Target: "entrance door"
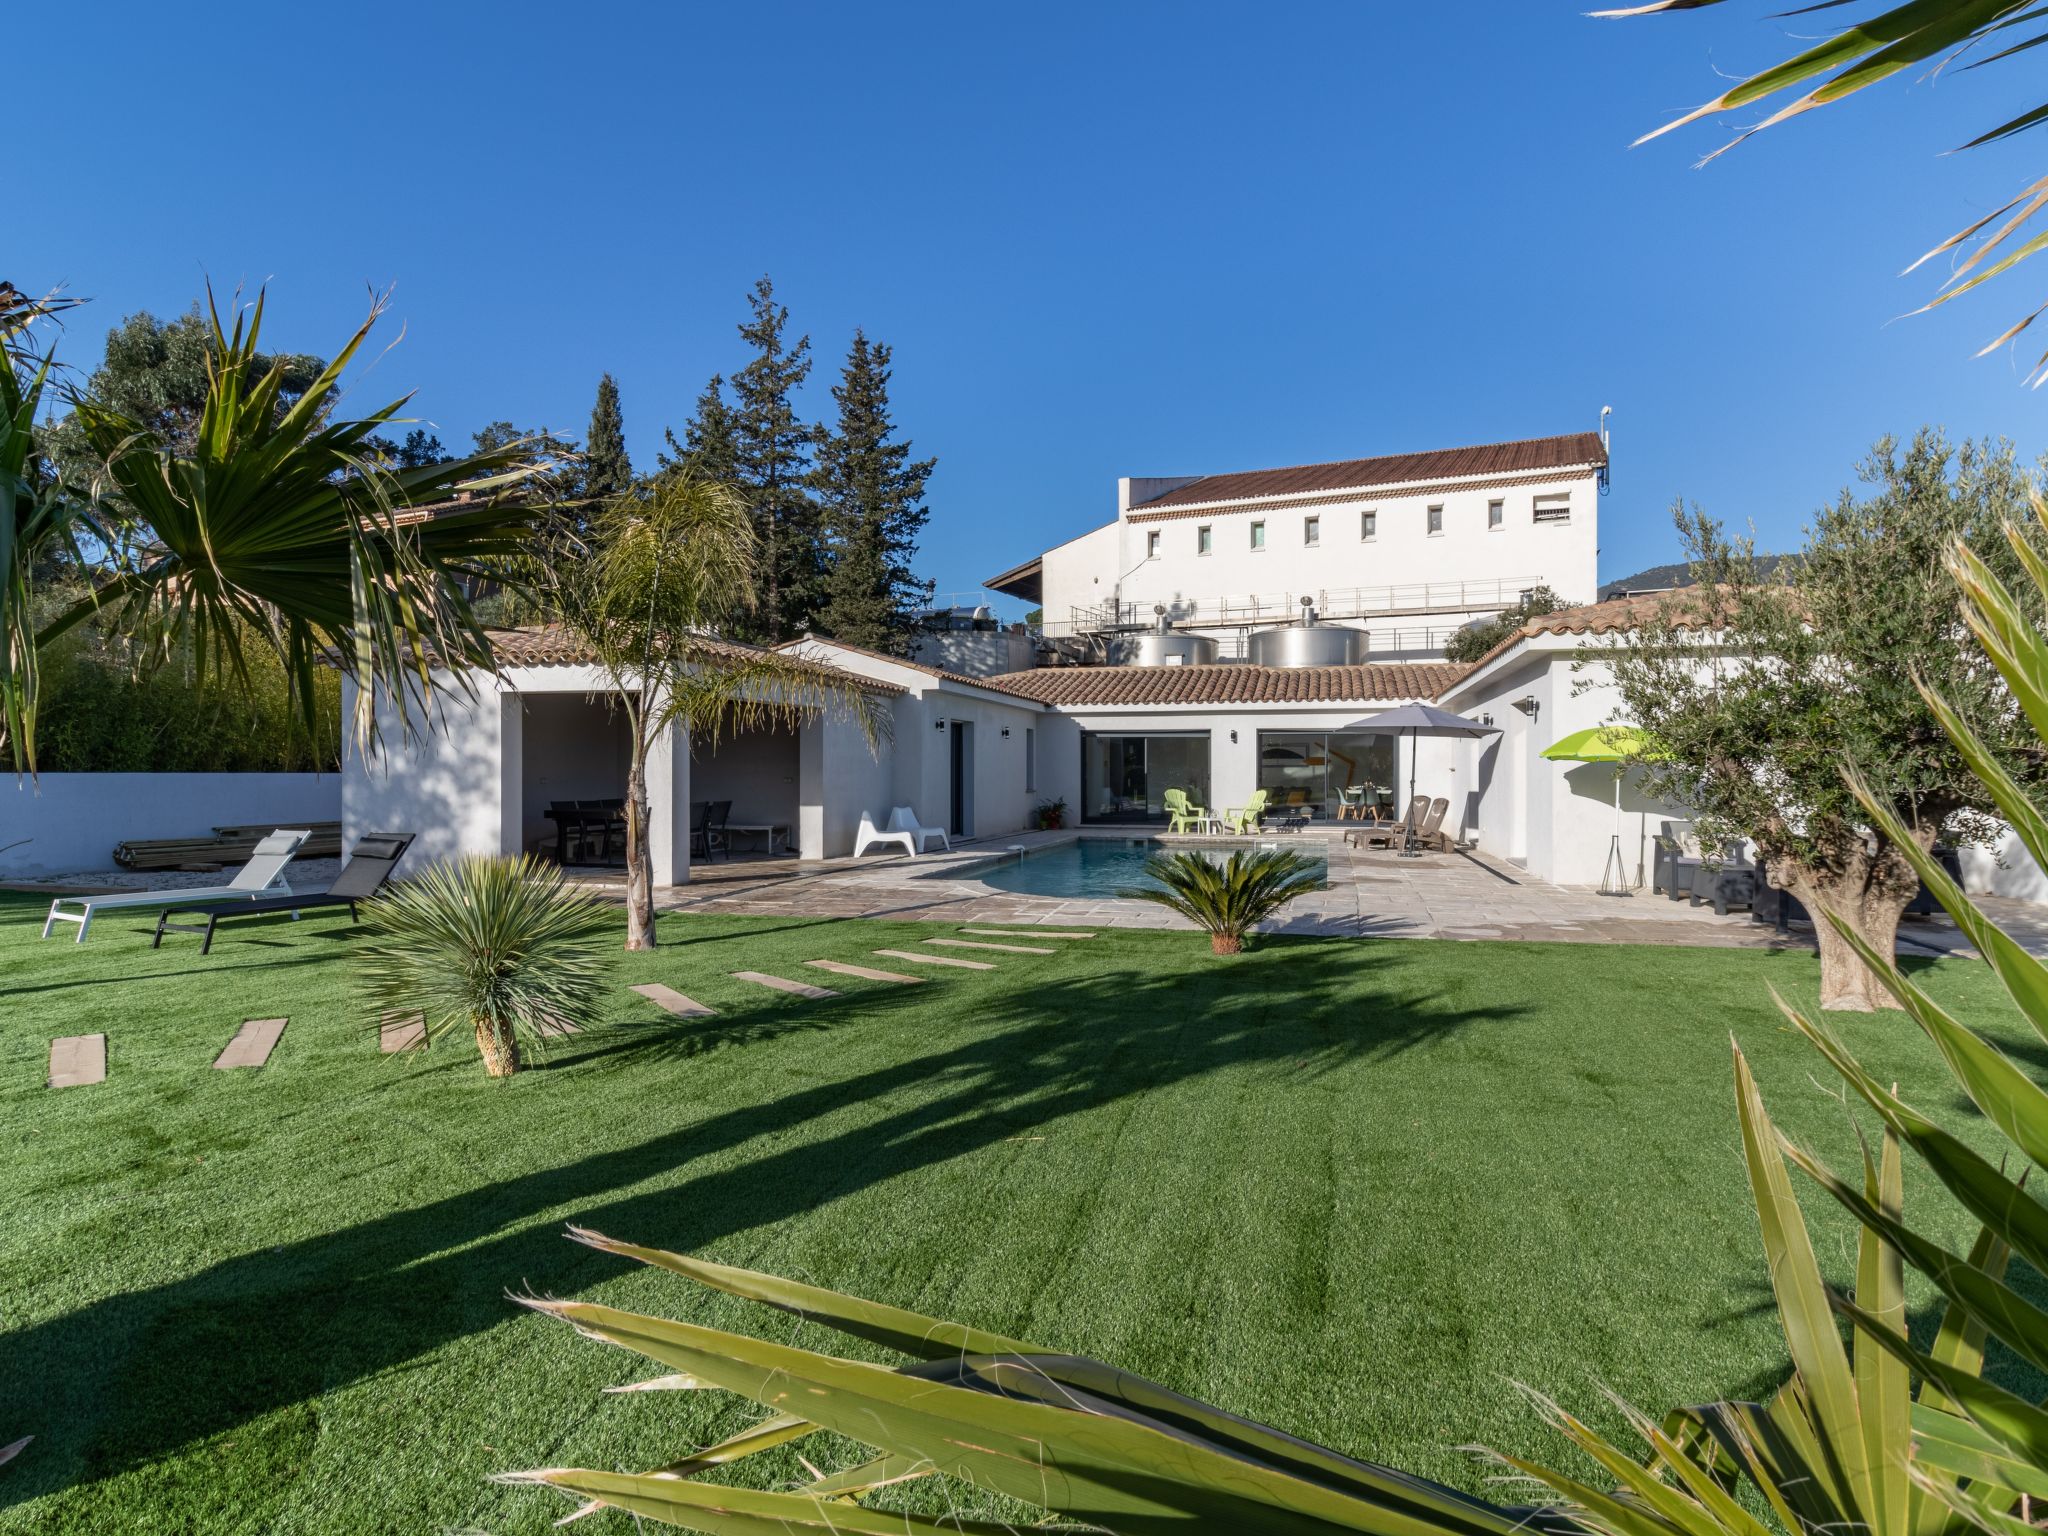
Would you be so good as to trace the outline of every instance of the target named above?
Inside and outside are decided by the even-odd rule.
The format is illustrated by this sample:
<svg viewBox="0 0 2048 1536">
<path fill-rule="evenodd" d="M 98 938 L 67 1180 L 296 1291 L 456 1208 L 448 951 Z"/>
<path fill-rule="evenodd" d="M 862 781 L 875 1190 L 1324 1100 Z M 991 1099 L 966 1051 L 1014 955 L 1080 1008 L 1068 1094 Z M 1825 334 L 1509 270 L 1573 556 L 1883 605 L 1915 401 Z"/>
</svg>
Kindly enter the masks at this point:
<svg viewBox="0 0 2048 1536">
<path fill-rule="evenodd" d="M 951 835 L 958 837 L 972 836 L 973 823 L 973 744 L 971 723 L 954 721 L 950 725 L 950 803 L 948 828 Z"/>
</svg>

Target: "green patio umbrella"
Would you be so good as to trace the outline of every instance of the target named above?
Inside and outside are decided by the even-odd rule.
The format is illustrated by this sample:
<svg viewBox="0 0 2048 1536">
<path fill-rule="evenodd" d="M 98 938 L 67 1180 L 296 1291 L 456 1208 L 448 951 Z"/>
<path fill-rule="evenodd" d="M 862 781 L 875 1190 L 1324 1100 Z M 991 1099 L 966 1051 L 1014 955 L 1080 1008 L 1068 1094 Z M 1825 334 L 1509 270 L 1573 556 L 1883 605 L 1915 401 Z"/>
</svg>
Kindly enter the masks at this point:
<svg viewBox="0 0 2048 1536">
<path fill-rule="evenodd" d="M 1643 884 L 1640 856 L 1633 886 L 1629 881 L 1621 850 L 1621 781 L 1627 763 L 1668 759 L 1669 754 L 1651 733 L 1629 726 L 1597 726 L 1575 732 L 1544 749 L 1539 756 L 1552 761 L 1609 763 L 1615 766 L 1614 788 L 1615 826 L 1598 894 L 1627 897 Z"/>
</svg>

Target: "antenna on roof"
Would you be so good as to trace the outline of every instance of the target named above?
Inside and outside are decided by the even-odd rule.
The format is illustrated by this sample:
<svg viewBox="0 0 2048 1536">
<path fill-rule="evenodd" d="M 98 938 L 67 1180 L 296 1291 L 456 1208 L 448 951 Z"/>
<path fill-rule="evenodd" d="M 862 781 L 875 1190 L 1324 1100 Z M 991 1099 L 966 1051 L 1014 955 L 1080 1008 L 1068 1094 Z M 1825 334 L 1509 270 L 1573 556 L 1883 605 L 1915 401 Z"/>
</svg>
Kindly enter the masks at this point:
<svg viewBox="0 0 2048 1536">
<path fill-rule="evenodd" d="M 1600 416 L 1599 435 L 1602 443 L 1603 453 L 1611 457 L 1611 431 L 1608 420 L 1614 412 L 1611 404 L 1601 407 Z M 1609 490 L 1609 464 L 1603 462 L 1598 477 L 1599 494 L 1606 495 Z"/>
</svg>

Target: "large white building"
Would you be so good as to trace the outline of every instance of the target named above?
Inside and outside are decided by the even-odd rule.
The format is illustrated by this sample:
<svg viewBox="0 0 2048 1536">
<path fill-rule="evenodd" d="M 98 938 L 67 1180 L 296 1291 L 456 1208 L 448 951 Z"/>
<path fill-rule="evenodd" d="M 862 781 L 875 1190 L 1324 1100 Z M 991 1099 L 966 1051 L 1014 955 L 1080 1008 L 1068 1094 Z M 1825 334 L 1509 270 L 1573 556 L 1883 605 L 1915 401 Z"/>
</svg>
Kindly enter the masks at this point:
<svg viewBox="0 0 2048 1536">
<path fill-rule="evenodd" d="M 1080 654 L 1118 660 L 1128 637 L 1166 622 L 1175 632 L 1214 638 L 1219 660 L 1242 659 L 1250 632 L 1299 617 L 1305 602 L 1324 620 L 1365 630 L 1373 660 L 1426 660 L 1439 656 L 1452 630 L 1508 607 L 1534 586 L 1547 585 L 1572 604 L 1597 597 L 1598 501 L 1607 481 L 1608 451 L 1602 433 L 1584 433 L 1249 472 L 1119 480 L 1116 519 L 989 579 L 989 588 L 1041 605 L 1046 639 Z"/>
</svg>

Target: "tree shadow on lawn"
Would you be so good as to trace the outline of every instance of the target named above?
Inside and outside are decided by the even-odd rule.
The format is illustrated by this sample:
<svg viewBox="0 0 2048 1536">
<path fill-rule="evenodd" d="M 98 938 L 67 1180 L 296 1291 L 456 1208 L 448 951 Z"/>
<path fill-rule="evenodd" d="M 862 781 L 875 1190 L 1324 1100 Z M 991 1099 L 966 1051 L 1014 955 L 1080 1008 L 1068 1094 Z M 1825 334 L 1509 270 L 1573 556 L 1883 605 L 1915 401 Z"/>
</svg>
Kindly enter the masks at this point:
<svg viewBox="0 0 2048 1536">
<path fill-rule="evenodd" d="M 36 1433 L 38 1450 L 0 1478 L 0 1507 L 123 1472 L 260 1416 L 392 1369 L 512 1316 L 508 1287 L 570 1295 L 620 1272 L 621 1262 L 561 1240 L 561 1217 L 644 1243 L 692 1252 L 1070 1116 L 1223 1070 L 1320 1068 L 1386 1058 L 1445 1035 L 1517 1016 L 1519 1007 L 1450 1008 L 1419 989 L 1396 991 L 1374 981 L 1396 958 L 1343 940 L 1269 941 L 1239 962 L 1214 962 L 1191 951 L 1160 967 L 1057 976 L 977 999 L 975 1033 L 909 1059 L 797 1088 L 638 1142 L 382 1216 L 341 1231 L 237 1256 L 181 1279 L 103 1298 L 62 1317 L 0 1335 L 0 1381 L 10 1385 L 6 1433 Z M 849 1020 L 908 1003 L 922 987 L 807 1005 Z M 656 1063 L 675 1047 L 648 1039 L 594 1043 L 613 1072 L 642 1050 Z M 787 1134 L 870 1101 L 874 1117 L 787 1145 Z M 775 1149 L 722 1167 L 712 1161 L 760 1139 Z M 794 1024 L 807 1004 L 770 1004 L 772 1027 Z M 802 1065 L 830 1071 L 831 1056 L 811 1050 Z M 614 1193 L 658 1177 L 671 1181 L 659 1190 Z M 579 1053 L 552 1069 L 567 1073 L 590 1059 Z M 682 1038 L 706 1039 L 694 1023 Z"/>
</svg>

